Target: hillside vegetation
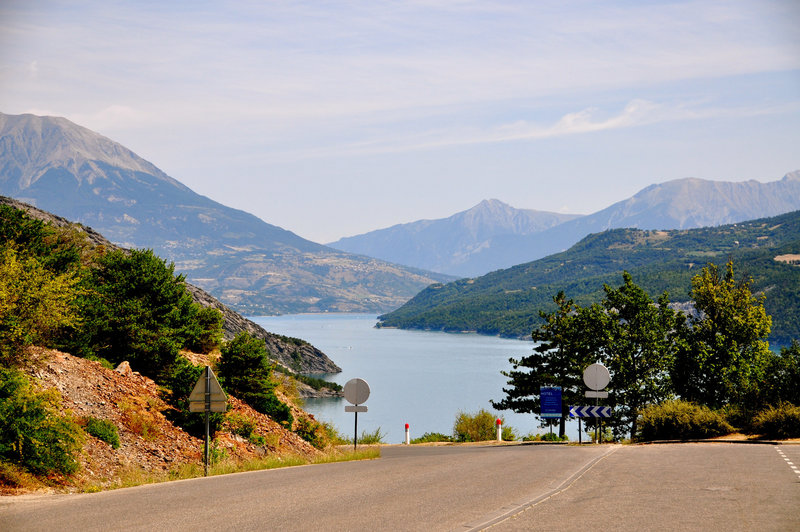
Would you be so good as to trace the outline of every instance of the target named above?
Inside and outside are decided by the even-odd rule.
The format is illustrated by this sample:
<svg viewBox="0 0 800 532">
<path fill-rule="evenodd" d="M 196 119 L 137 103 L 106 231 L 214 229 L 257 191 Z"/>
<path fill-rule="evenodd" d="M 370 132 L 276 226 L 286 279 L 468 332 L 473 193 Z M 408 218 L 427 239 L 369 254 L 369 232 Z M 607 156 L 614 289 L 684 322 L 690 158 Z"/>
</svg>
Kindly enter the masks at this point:
<svg viewBox="0 0 800 532">
<path fill-rule="evenodd" d="M 669 231 L 618 229 L 590 235 L 566 251 L 532 262 L 501 270 L 476 278 L 429 286 L 400 308 L 380 317 L 380 326 L 459 332 L 467 331 L 512 337 L 528 337 L 539 322 L 538 312 L 554 310 L 553 296 L 561 291 L 580 304 L 601 299 L 603 284 L 617 284 L 623 271 L 630 272 L 638 285 L 651 294 L 669 293 L 671 301 L 679 304 L 688 302 L 692 276 L 708 263 L 722 264 L 733 258 L 739 271 L 753 279 L 752 288 L 754 293 L 767 295 L 765 307 L 773 317 L 771 341 L 786 345 L 794 338 L 800 338 L 800 237 L 800 210 L 780 216 L 710 228 Z"/>
<path fill-rule="evenodd" d="M 275 377 L 265 342 L 243 331 L 231 341 L 223 341 L 222 316 L 218 310 L 196 304 L 172 266 L 149 250 L 110 249 L 94 245 L 79 226 L 56 227 L 8 205 L 0 205 L 0 485 L 17 483 L 28 474 L 44 479 L 71 479 L 81 471 L 98 438 L 120 452 L 112 454 L 117 463 L 135 468 L 148 466 L 136 461 L 143 442 L 163 441 L 149 450 L 162 458 L 158 465 L 164 470 L 195 456 L 189 450 L 205 430 L 200 416 L 189 413 L 187 399 L 205 364 L 215 365 L 223 387 L 230 393 L 234 413 L 212 415 L 212 431 L 239 435 L 240 440 L 232 446 L 264 454 L 285 449 L 287 440 L 307 456 L 328 445 L 335 434 L 289 403 L 284 391 L 294 395 L 292 381 Z"/>
</svg>

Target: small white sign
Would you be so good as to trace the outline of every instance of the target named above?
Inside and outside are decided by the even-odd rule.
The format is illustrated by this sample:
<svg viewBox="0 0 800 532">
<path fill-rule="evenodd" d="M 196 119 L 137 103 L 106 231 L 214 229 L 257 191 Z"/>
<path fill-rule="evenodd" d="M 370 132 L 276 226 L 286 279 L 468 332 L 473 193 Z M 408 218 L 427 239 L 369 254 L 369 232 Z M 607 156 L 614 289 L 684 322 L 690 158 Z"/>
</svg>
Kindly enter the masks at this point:
<svg viewBox="0 0 800 532">
<path fill-rule="evenodd" d="M 363 413 L 368 411 L 368 407 L 364 405 L 346 405 L 345 408 L 345 412 L 358 412 Z"/>
<path fill-rule="evenodd" d="M 609 394 L 608 392 L 604 391 L 597 391 L 591 390 L 585 392 L 585 397 L 588 398 L 608 398 Z"/>
</svg>

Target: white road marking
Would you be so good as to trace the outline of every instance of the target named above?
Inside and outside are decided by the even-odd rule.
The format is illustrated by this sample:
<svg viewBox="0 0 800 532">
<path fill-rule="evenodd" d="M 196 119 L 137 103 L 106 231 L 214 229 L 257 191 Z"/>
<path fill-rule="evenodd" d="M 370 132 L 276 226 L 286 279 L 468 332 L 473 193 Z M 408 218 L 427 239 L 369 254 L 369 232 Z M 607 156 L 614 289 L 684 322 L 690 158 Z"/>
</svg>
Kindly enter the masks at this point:
<svg viewBox="0 0 800 532">
<path fill-rule="evenodd" d="M 777 452 L 779 453 L 786 463 L 791 469 L 795 473 L 799 475 L 800 475 L 800 470 L 785 454 L 781 449 L 776 447 Z"/>
</svg>

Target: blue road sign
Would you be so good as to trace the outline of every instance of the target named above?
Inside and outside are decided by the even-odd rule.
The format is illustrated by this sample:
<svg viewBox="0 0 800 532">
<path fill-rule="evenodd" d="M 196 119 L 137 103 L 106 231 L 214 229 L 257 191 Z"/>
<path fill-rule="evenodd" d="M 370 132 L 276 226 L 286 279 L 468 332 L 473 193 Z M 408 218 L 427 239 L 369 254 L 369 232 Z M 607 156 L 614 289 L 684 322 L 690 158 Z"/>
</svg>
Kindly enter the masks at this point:
<svg viewBox="0 0 800 532">
<path fill-rule="evenodd" d="M 540 417 L 545 418 L 558 418 L 562 417 L 562 388 L 557 386 L 551 387 L 540 387 L 540 400 L 541 410 Z"/>
<path fill-rule="evenodd" d="M 607 418 L 611 416 L 611 407 L 605 406 L 570 406 L 569 412 L 571 417 L 590 417 L 601 418 L 599 417 Z"/>
</svg>

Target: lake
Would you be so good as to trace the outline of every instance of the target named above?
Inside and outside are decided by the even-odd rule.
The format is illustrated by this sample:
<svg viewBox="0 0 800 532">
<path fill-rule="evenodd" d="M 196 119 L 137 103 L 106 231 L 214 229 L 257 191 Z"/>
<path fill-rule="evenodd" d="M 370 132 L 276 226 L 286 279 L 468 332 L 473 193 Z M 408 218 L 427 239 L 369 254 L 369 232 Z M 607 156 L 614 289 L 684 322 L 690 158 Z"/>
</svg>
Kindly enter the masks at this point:
<svg viewBox="0 0 800 532">
<path fill-rule="evenodd" d="M 508 380 L 499 371 L 511 369 L 509 357 L 520 358 L 531 352 L 534 342 L 477 335 L 375 328 L 376 316 L 359 314 L 310 314 L 249 318 L 271 332 L 306 340 L 327 354 L 343 370 L 341 374 L 326 375 L 327 379 L 343 385 L 350 379 L 358 377 L 368 381 L 371 393 L 366 403 L 369 411 L 358 415 L 358 432 L 381 429 L 386 443 L 404 442 L 405 424 L 409 422 L 412 439 L 430 431 L 451 434 L 456 415 L 460 411 L 474 413 L 483 408 L 501 417 L 521 435 L 547 431 L 541 428 L 535 415 L 492 410 L 490 400 L 500 401 L 504 396 L 503 388 Z M 343 435 L 352 438 L 355 414 L 343 412 L 347 402 L 343 398 L 307 399 L 304 408 L 319 419 L 332 422 Z"/>
</svg>

